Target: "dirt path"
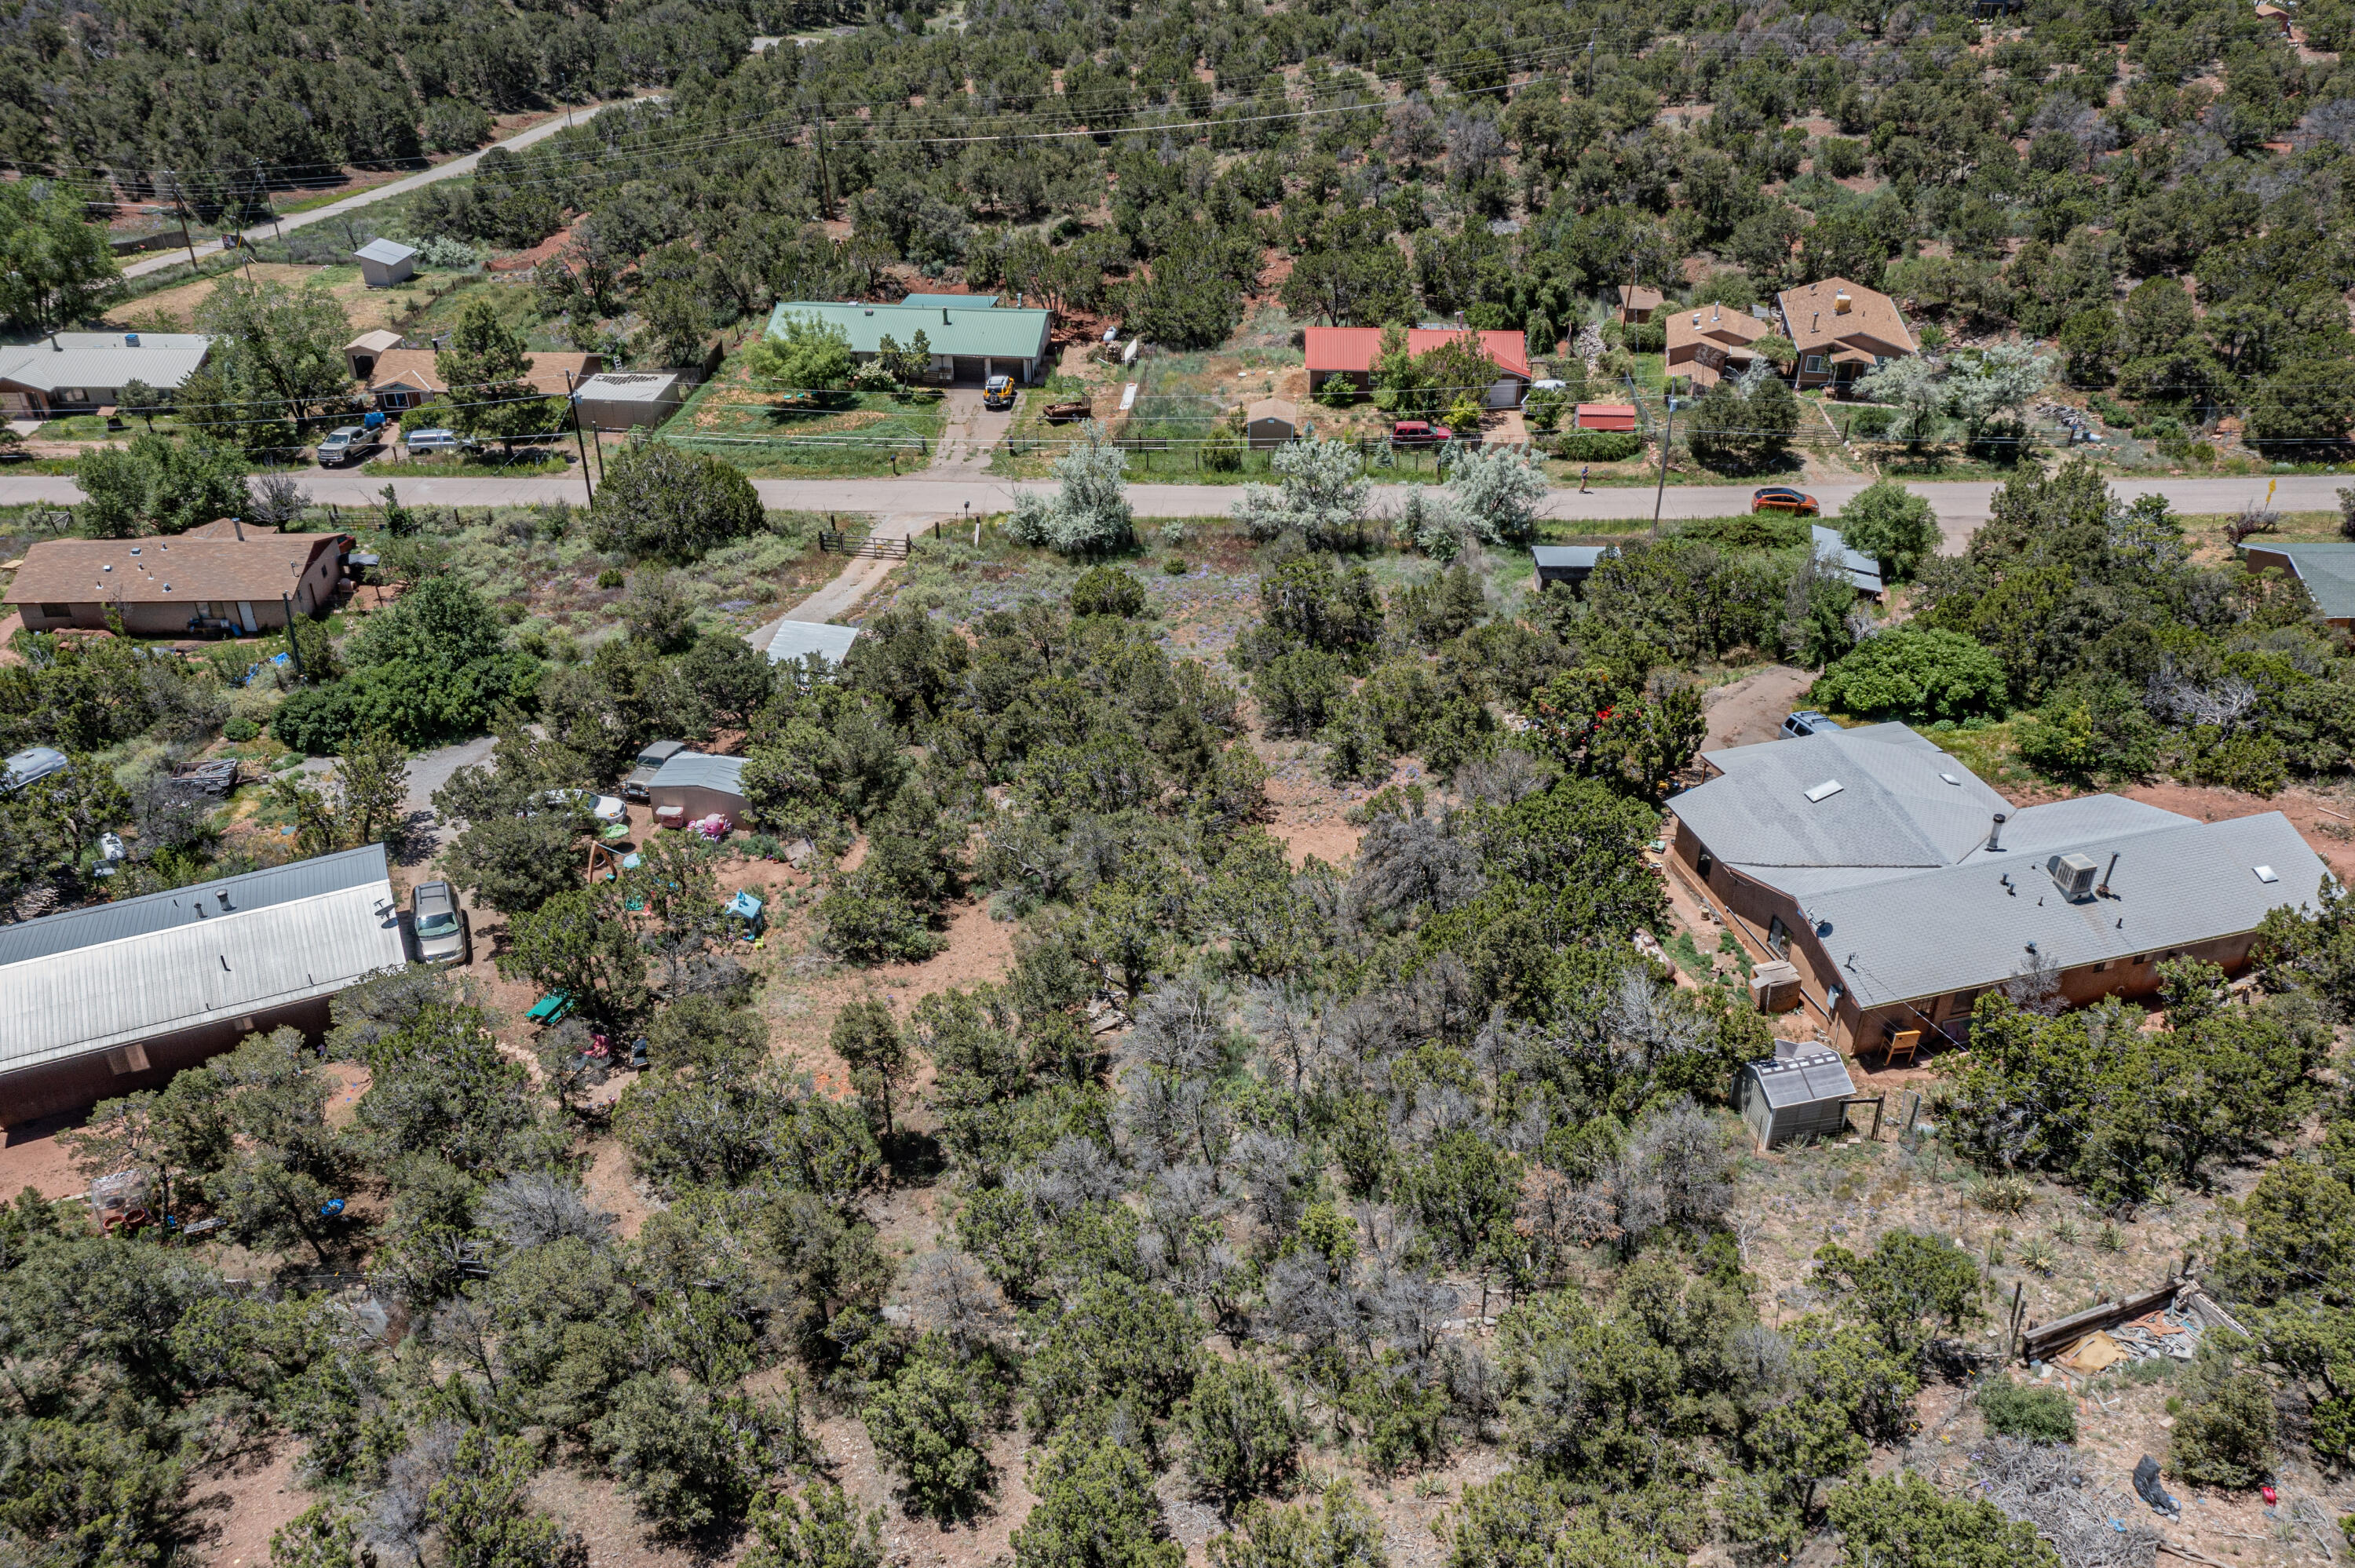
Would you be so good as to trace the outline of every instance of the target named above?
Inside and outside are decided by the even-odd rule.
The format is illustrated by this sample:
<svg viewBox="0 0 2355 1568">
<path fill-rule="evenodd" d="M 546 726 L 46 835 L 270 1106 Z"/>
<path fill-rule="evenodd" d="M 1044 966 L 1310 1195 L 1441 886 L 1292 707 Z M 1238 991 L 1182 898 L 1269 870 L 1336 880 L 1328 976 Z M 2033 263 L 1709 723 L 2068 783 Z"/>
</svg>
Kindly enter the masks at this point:
<svg viewBox="0 0 2355 1568">
<path fill-rule="evenodd" d="M 1701 698 L 1707 728 L 1703 749 L 1717 749 L 1765 742 L 1777 738 L 1781 723 L 1793 709 L 1804 705 L 1806 694 L 1817 676 L 1810 671 L 1774 664 L 1728 684 L 1706 692 Z"/>
<path fill-rule="evenodd" d="M 748 634 L 748 641 L 765 651 L 780 626 L 788 621 L 825 623 L 849 612 L 877 588 L 901 561 L 892 557 L 851 556 L 842 573 L 780 617 Z M 870 534 L 878 539 L 911 539 L 934 523 L 934 514 L 893 514 L 878 519 Z"/>
</svg>

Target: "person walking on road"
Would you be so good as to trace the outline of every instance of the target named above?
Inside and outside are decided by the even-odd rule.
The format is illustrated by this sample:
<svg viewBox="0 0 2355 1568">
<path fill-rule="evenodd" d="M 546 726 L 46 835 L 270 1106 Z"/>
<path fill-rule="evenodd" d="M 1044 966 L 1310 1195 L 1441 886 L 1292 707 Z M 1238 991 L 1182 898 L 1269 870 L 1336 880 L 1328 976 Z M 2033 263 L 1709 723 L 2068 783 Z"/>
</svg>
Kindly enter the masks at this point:
<svg viewBox="0 0 2355 1568">
<path fill-rule="evenodd" d="M 1581 472 L 1579 489 L 1581 493 L 1588 493 L 1588 478 L 1590 470 L 1588 466 L 1582 464 Z"/>
</svg>

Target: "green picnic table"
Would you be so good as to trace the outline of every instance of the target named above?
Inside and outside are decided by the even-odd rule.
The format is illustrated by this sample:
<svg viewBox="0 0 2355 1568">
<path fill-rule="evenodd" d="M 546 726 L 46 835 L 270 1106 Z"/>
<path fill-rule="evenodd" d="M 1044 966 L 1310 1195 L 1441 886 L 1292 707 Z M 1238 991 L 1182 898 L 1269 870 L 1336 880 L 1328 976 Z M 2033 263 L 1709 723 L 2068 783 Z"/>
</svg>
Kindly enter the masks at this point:
<svg viewBox="0 0 2355 1568">
<path fill-rule="evenodd" d="M 571 1011 L 572 1000 L 569 992 L 556 991 L 539 999 L 527 1013 L 527 1021 L 547 1024 L 559 1020 Z"/>
</svg>

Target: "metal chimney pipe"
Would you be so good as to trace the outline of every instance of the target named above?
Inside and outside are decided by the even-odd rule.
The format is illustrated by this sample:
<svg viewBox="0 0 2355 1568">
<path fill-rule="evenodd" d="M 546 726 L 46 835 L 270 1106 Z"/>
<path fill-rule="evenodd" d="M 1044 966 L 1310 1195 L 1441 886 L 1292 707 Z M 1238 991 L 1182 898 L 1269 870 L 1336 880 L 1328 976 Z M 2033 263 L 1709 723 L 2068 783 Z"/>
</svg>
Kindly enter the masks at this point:
<svg viewBox="0 0 2355 1568">
<path fill-rule="evenodd" d="M 2006 812 L 1998 811 L 1993 814 L 1991 830 L 1987 842 L 1986 848 L 1992 852 L 2000 850 L 2000 833 L 2007 818 Z"/>
<path fill-rule="evenodd" d="M 2110 878 L 2120 857 L 2120 852 L 2114 851 L 2096 890 L 2097 896 L 2105 897 L 2110 896 Z"/>
</svg>

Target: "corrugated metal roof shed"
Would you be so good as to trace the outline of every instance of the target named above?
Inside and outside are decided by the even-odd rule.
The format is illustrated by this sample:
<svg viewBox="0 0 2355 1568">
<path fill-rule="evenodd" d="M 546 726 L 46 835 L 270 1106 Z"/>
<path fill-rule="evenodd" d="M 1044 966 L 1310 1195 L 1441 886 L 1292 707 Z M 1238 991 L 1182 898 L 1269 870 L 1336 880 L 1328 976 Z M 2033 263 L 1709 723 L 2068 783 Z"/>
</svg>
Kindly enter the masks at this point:
<svg viewBox="0 0 2355 1568">
<path fill-rule="evenodd" d="M 401 967 L 407 957 L 381 844 L 114 904 L 70 911 L 0 929 L 0 1071 L 21 1070 L 338 991 L 377 971 Z"/>
<path fill-rule="evenodd" d="M 741 795 L 741 776 L 746 759 L 688 751 L 678 753 L 662 765 L 649 784 L 649 789 L 669 788 L 702 789 Z"/>
<path fill-rule="evenodd" d="M 388 265 L 396 265 L 418 255 L 417 249 L 380 237 L 352 253 L 357 258 Z"/>
<path fill-rule="evenodd" d="M 773 664 L 789 659 L 822 656 L 829 665 L 839 665 L 846 658 L 860 632 L 859 628 L 788 620 L 780 624 L 767 647 L 767 656 Z"/>
</svg>

